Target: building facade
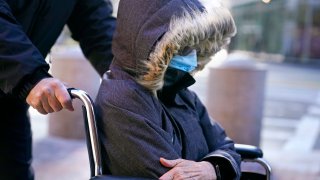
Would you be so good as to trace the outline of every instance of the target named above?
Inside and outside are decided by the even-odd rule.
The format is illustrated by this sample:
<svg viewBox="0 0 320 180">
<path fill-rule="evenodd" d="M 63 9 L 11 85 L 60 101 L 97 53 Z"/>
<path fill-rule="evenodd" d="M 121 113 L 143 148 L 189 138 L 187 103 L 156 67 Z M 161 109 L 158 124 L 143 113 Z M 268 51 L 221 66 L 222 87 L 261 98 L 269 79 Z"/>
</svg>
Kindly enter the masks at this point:
<svg viewBox="0 0 320 180">
<path fill-rule="evenodd" d="M 231 45 L 231 50 L 240 50 L 249 51 L 257 53 L 266 53 L 282 55 L 286 61 L 305 63 L 320 63 L 320 0 L 238 0 L 231 3 L 232 11 L 234 15 L 238 30 L 238 32 Z"/>
</svg>

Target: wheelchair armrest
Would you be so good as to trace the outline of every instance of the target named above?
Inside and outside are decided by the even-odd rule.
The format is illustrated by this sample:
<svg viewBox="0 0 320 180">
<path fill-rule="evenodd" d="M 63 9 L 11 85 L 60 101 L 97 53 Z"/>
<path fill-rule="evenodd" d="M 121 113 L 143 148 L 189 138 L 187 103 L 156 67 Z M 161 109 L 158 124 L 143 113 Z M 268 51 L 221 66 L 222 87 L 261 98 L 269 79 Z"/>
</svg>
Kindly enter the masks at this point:
<svg viewBox="0 0 320 180">
<path fill-rule="evenodd" d="M 153 180 L 148 178 L 130 177 L 119 176 L 105 175 L 100 175 L 98 176 L 93 177 L 89 180 Z"/>
<path fill-rule="evenodd" d="M 235 144 L 235 148 L 236 152 L 240 154 L 242 159 L 249 159 L 262 158 L 263 156 L 263 151 L 259 148 L 255 146 L 251 145 L 241 144 Z"/>
</svg>

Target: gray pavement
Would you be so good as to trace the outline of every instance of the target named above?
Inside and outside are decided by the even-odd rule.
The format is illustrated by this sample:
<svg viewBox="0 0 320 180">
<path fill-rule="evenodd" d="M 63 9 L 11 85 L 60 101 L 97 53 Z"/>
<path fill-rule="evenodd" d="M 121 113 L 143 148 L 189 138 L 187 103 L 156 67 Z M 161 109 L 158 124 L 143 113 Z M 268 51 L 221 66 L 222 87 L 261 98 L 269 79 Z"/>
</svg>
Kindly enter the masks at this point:
<svg viewBox="0 0 320 180">
<path fill-rule="evenodd" d="M 320 68 L 303 67 L 288 65 L 284 65 L 268 64 L 269 74 L 267 85 L 265 108 L 265 114 L 263 122 L 264 126 L 262 133 L 262 148 L 264 149 L 266 159 L 270 161 L 274 169 L 275 175 L 278 179 L 320 179 L 320 149 L 316 147 L 319 145 L 320 125 Z"/>
<path fill-rule="evenodd" d="M 320 68 L 315 68 L 296 65 L 263 63 L 268 71 L 268 75 L 266 89 L 264 116 L 262 123 L 262 129 L 261 146 L 264 151 L 264 157 L 272 166 L 274 179 L 285 180 L 289 179 L 293 180 L 297 179 L 320 180 Z M 52 137 L 47 134 L 48 124 L 47 116 L 41 115 L 31 109 L 30 111 L 34 136 L 34 162 L 33 166 L 35 170 L 37 180 L 52 180 L 57 179 L 62 180 L 66 179 L 77 180 L 88 179 L 89 175 L 89 166 L 86 147 L 84 140 L 70 140 Z M 208 70 L 205 70 L 196 76 L 197 82 L 191 89 L 195 90 L 204 102 L 206 98 L 206 82 L 208 75 Z"/>
</svg>

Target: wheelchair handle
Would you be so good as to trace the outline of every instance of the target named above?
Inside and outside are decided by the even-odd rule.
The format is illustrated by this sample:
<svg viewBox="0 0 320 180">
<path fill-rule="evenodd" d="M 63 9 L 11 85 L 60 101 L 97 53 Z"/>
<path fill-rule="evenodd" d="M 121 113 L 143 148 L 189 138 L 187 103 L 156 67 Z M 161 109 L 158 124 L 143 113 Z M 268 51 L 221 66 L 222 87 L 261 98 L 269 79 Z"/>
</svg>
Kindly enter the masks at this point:
<svg viewBox="0 0 320 180">
<path fill-rule="evenodd" d="M 243 161 L 246 162 L 255 162 L 259 164 L 265 169 L 266 173 L 266 179 L 269 180 L 271 179 L 271 174 L 272 170 L 270 165 L 263 159 L 263 151 L 259 148 L 255 146 L 251 145 L 239 144 L 235 144 L 235 148 L 236 152 L 240 154 Z"/>
<path fill-rule="evenodd" d="M 102 175 L 102 163 L 101 156 L 100 147 L 98 139 L 97 129 L 94 110 L 93 103 L 92 99 L 90 97 L 85 91 L 72 88 L 69 88 L 68 91 L 72 99 L 76 98 L 81 100 L 83 104 L 84 108 L 84 115 L 86 116 L 85 119 L 88 122 L 85 125 L 88 132 L 87 143 L 90 143 L 90 146 L 92 154 L 94 169 L 93 175 L 96 176 Z M 90 159 L 90 155 L 89 153 L 89 157 Z"/>
</svg>

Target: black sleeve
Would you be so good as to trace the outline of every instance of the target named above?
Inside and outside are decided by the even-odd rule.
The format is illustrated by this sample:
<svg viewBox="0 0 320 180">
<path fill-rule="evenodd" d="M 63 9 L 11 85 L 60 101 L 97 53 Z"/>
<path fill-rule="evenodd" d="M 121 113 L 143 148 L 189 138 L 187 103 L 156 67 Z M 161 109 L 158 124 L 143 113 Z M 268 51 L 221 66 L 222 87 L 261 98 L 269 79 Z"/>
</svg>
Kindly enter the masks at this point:
<svg viewBox="0 0 320 180">
<path fill-rule="evenodd" d="M 14 17 L 8 4 L 4 1 L 0 0 L 0 92 L 6 94 L 15 93 L 23 99 L 29 92 L 35 83 L 45 77 L 51 77 L 47 72 L 49 68 L 49 66 L 45 61 L 43 57 L 36 47 L 32 43 L 24 32 L 19 24 Z"/>
<path fill-rule="evenodd" d="M 68 21 L 68 25 L 72 34 L 73 39 L 79 42 L 85 56 L 89 59 L 91 63 L 100 75 L 102 76 L 105 71 L 109 69 L 109 66 L 112 60 L 113 56 L 111 51 L 112 37 L 115 27 L 115 19 L 112 15 L 112 5 L 110 1 L 98 0 L 78 0 L 77 4 L 71 16 Z"/>
</svg>

